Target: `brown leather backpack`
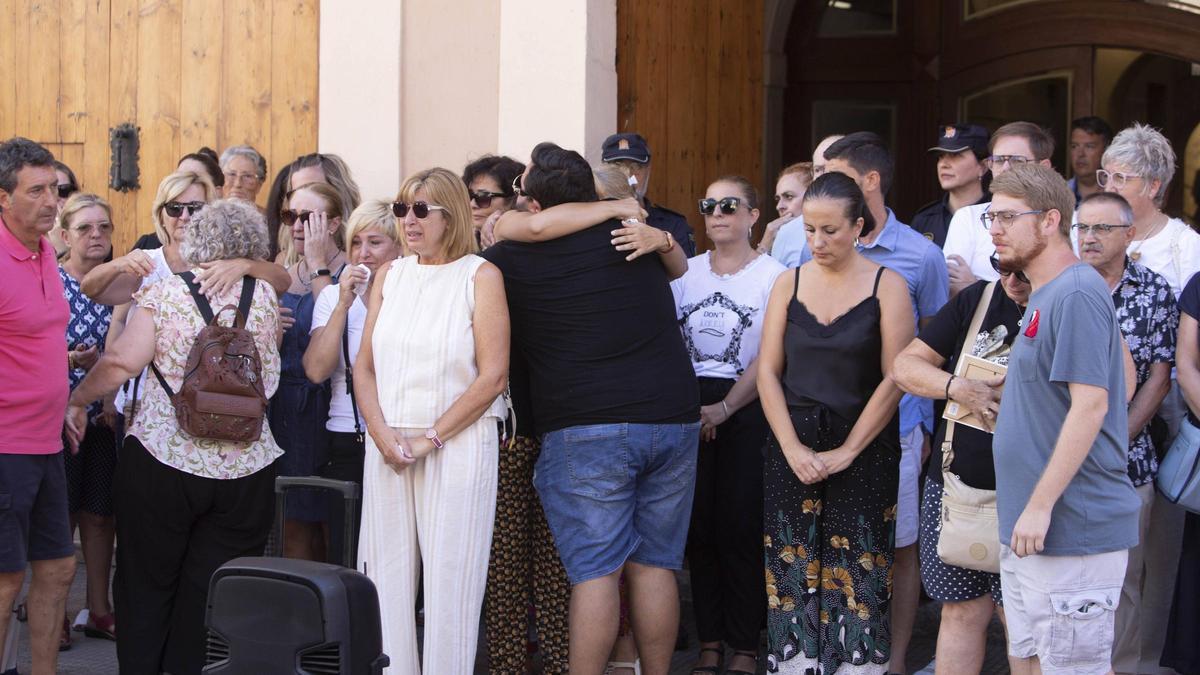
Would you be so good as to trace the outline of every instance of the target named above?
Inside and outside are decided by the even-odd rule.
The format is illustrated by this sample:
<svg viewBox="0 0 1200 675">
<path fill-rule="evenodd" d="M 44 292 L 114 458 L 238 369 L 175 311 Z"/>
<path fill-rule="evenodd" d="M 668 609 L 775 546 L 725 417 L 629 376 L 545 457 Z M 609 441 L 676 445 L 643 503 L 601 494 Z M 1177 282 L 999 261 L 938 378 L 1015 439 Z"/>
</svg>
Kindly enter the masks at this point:
<svg viewBox="0 0 1200 675">
<path fill-rule="evenodd" d="M 206 325 L 197 334 L 189 354 L 182 385 L 178 392 L 173 392 L 156 366 L 151 362 L 151 367 L 161 386 L 172 402 L 180 428 L 193 437 L 246 443 L 259 440 L 262 432 L 267 402 L 263 384 L 261 359 L 252 333 L 244 328 L 257 282 L 249 276 L 244 278 L 238 307 L 226 305 L 215 315 L 191 273 L 185 272 L 179 275 L 185 282 Z M 232 327 L 221 326 L 216 318 L 227 309 L 236 311 L 235 321 Z"/>
</svg>

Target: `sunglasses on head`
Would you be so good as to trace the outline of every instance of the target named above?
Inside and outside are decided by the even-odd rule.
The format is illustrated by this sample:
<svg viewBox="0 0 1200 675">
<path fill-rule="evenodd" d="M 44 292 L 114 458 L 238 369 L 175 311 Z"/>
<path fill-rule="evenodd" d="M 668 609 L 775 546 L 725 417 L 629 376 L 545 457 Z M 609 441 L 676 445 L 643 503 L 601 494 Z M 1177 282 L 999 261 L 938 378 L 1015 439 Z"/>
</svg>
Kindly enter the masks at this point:
<svg viewBox="0 0 1200 675">
<path fill-rule="evenodd" d="M 732 215 L 738 210 L 741 200 L 736 197 L 727 197 L 719 200 L 711 198 L 699 199 L 699 212 L 704 216 L 713 215 L 718 208 L 723 215 Z"/>
<path fill-rule="evenodd" d="M 78 190 L 77 186 L 73 184 L 56 185 L 57 196 L 62 199 L 68 198 Z"/>
<path fill-rule="evenodd" d="M 470 201 L 478 208 L 485 208 L 491 205 L 492 201 L 497 197 L 505 197 L 505 193 L 499 193 L 482 190 L 469 193 Z"/>
<path fill-rule="evenodd" d="M 392 203 L 392 211 L 395 217 L 402 218 L 406 217 L 410 209 L 416 218 L 421 219 L 428 217 L 431 210 L 448 211 L 444 206 L 432 205 L 422 201 L 416 201 L 410 205 L 400 201 Z"/>
<path fill-rule="evenodd" d="M 1029 285 L 1030 281 L 1023 271 L 1018 270 L 1012 271 L 1006 271 L 1002 270 L 999 260 L 997 256 L 993 256 L 989 259 L 991 265 L 994 270 L 1003 277 L 1006 277 L 1015 273 L 1018 280 Z"/>
<path fill-rule="evenodd" d="M 518 197 L 527 196 L 529 195 L 523 189 L 523 174 L 519 174 L 514 179 L 511 185 L 514 195 Z"/>
<path fill-rule="evenodd" d="M 307 224 L 310 217 L 314 212 L 309 210 L 301 211 L 297 211 L 290 209 L 285 209 L 280 213 L 281 222 L 288 227 L 292 227 L 297 220 L 303 225 Z"/>
<path fill-rule="evenodd" d="M 189 216 L 193 216 L 206 205 L 204 202 L 190 202 L 184 203 L 172 201 L 166 203 L 163 208 L 166 213 L 169 217 L 176 218 L 180 217 L 186 208 Z"/>
</svg>

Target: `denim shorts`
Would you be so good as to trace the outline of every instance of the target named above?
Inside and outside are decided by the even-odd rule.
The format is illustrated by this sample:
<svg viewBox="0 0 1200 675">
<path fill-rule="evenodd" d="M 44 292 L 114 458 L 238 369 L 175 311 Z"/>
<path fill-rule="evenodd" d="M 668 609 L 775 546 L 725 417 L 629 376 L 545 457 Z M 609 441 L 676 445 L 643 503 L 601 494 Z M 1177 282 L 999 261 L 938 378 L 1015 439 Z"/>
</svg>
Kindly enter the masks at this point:
<svg viewBox="0 0 1200 675">
<path fill-rule="evenodd" d="M 694 492 L 699 424 L 642 424 L 622 423 L 570 427 L 548 433 L 542 437 L 542 450 L 535 468 L 534 482 L 571 585 L 575 585 L 619 570 L 627 560 L 649 566 L 670 569 L 681 569 Z"/>
</svg>

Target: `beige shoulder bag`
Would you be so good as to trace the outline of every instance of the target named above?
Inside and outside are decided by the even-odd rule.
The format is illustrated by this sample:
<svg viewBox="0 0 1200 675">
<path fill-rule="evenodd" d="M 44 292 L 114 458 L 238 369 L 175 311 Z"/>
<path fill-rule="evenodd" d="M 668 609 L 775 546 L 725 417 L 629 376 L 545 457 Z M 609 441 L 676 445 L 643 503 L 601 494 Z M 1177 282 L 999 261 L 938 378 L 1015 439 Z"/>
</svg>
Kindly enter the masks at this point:
<svg viewBox="0 0 1200 675">
<path fill-rule="evenodd" d="M 995 491 L 978 489 L 967 485 L 949 469 L 954 458 L 953 441 L 956 422 L 948 420 L 942 448 L 943 455 L 942 464 L 943 489 L 937 554 L 945 564 L 992 573 L 999 573 L 999 534 Z M 975 311 L 956 365 L 956 371 L 963 372 L 966 359 L 976 341 L 983 320 L 998 282 L 991 282 L 986 287 Z"/>
</svg>

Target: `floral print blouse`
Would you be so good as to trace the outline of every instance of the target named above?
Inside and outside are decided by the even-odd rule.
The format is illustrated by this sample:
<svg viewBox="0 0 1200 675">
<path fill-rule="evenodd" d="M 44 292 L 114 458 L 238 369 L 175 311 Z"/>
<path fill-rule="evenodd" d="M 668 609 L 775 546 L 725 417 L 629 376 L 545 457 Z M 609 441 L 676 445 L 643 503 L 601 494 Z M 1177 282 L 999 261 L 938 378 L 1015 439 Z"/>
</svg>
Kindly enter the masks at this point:
<svg viewBox="0 0 1200 675">
<path fill-rule="evenodd" d="M 275 441 L 265 420 L 261 437 L 252 444 L 196 438 L 179 429 L 173 405 L 155 377 L 151 376 L 143 380 L 144 394 L 128 433 L 138 438 L 151 455 L 163 463 L 186 473 L 213 479 L 236 479 L 252 474 L 271 464 L 283 451 Z M 200 313 L 182 278 L 173 276 L 140 288 L 133 296 L 138 311 L 151 311 L 155 327 L 155 364 L 171 387 L 178 392 L 182 382 L 187 360 L 196 335 L 205 326 Z M 277 389 L 281 365 L 277 342 L 279 321 L 277 296 L 264 281 L 258 281 L 246 326 L 254 336 L 262 364 L 264 389 L 268 399 Z M 236 284 L 230 291 L 208 299 L 215 311 L 228 305 L 237 306 L 242 284 Z M 234 312 L 225 310 L 218 319 L 228 326 Z"/>
</svg>

